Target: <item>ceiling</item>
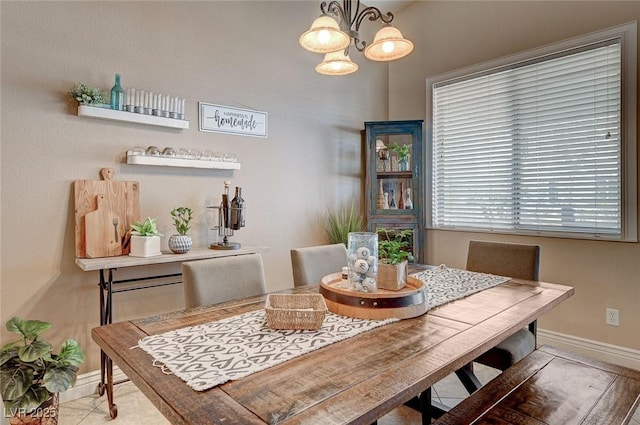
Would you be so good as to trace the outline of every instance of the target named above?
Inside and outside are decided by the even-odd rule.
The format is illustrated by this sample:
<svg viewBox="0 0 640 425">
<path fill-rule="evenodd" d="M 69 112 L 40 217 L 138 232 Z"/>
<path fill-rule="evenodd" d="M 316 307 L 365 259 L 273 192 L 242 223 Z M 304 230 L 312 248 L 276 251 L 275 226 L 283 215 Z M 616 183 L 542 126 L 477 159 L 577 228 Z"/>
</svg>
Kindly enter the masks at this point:
<svg viewBox="0 0 640 425">
<path fill-rule="evenodd" d="M 385 13 L 389 11 L 393 13 L 396 13 L 408 5 L 414 2 L 414 0 L 369 0 L 367 1 L 363 1 L 363 4 L 370 6 L 377 7 L 381 12 Z"/>
</svg>

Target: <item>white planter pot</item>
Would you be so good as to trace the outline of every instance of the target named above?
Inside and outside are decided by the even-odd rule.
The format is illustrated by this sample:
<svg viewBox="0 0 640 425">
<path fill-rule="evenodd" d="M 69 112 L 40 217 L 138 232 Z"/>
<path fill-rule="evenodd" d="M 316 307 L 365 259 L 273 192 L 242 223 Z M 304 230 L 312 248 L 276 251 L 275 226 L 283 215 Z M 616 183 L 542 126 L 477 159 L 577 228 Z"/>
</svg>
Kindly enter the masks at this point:
<svg viewBox="0 0 640 425">
<path fill-rule="evenodd" d="M 131 235 L 131 241 L 130 256 L 141 257 L 148 257 L 160 255 L 162 254 L 160 249 L 161 245 L 161 236 L 145 236 Z"/>
<path fill-rule="evenodd" d="M 187 252 L 192 248 L 193 242 L 191 236 L 187 235 L 171 235 L 168 241 L 168 246 L 170 250 L 174 253 L 178 254 L 182 254 Z"/>
</svg>

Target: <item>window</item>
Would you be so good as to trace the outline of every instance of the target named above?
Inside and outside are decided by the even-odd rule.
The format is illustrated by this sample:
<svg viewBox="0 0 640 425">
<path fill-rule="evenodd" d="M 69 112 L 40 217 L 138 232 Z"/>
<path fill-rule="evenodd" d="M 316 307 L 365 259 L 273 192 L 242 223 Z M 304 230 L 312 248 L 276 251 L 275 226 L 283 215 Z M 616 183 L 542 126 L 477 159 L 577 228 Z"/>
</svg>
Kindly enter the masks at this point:
<svg viewBox="0 0 640 425">
<path fill-rule="evenodd" d="M 636 114 L 636 23 L 581 37 L 525 53 L 427 80 L 427 102 L 431 174 L 430 189 L 431 228 L 637 241 Z"/>
</svg>

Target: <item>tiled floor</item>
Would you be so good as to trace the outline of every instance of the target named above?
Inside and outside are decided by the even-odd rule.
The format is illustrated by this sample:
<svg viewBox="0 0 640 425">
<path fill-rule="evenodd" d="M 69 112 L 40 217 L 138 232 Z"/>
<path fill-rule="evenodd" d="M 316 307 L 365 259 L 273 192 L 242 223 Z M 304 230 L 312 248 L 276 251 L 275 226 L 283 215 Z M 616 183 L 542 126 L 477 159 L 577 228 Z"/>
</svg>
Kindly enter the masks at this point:
<svg viewBox="0 0 640 425">
<path fill-rule="evenodd" d="M 112 422 L 109 418 L 106 396 L 99 397 L 95 395 L 68 402 L 61 405 L 60 410 L 59 425 L 96 425 L 100 424 L 123 425 L 171 425 L 163 416 L 131 382 L 116 385 L 114 395 L 118 410 L 118 417 Z M 455 375 L 451 375 L 436 384 L 432 390 L 432 397 L 443 404 L 452 407 L 468 395 L 466 391 Z M 405 406 L 401 406 L 379 420 L 378 425 L 400 425 L 421 424 L 421 419 L 419 413 Z M 480 381 L 484 384 L 497 375 L 499 371 L 477 364 L 473 367 Z M 630 423 L 632 425 L 640 425 L 640 409 L 638 409 Z"/>
</svg>

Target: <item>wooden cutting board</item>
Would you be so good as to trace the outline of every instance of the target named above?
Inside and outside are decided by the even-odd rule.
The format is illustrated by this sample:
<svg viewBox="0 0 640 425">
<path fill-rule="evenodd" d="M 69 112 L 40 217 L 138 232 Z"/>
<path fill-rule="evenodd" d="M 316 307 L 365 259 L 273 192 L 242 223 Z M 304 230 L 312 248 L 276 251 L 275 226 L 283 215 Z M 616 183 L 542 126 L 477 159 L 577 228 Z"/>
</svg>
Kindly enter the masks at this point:
<svg viewBox="0 0 640 425">
<path fill-rule="evenodd" d="M 87 258 L 86 245 L 86 215 L 98 209 L 97 200 L 99 195 L 104 195 L 104 209 L 109 211 L 119 218 L 118 235 L 121 240 L 120 246 L 123 247 L 122 240 L 132 223 L 140 220 L 139 192 L 139 183 L 132 181 L 113 181 L 114 171 L 110 168 L 104 168 L 100 170 L 101 180 L 74 180 L 75 216 L 75 226 L 76 258 Z M 127 254 L 124 249 L 121 254 Z"/>
<path fill-rule="evenodd" d="M 89 213 L 85 215 L 85 246 L 87 258 L 97 258 L 117 256 L 122 255 L 122 226 L 120 216 L 107 208 L 105 200 L 105 195 L 97 195 L 97 210 Z"/>
</svg>

